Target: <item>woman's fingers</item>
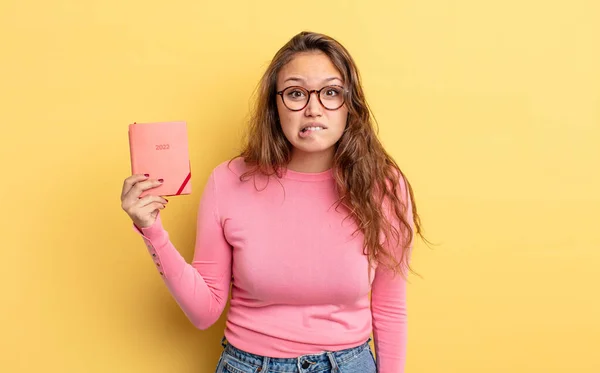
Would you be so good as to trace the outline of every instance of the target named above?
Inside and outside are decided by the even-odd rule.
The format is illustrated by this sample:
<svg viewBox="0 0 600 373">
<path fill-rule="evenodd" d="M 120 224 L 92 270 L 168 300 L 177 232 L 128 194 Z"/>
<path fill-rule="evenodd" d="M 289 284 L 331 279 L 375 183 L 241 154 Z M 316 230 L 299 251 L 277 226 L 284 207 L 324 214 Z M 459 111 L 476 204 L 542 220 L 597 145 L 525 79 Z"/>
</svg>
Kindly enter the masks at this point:
<svg viewBox="0 0 600 373">
<path fill-rule="evenodd" d="M 149 177 L 148 176 L 140 174 L 133 174 L 125 179 L 123 183 L 121 197 L 122 202 L 126 197 L 129 192 L 130 192 L 134 185 L 141 181 L 145 180 Z"/>
</svg>

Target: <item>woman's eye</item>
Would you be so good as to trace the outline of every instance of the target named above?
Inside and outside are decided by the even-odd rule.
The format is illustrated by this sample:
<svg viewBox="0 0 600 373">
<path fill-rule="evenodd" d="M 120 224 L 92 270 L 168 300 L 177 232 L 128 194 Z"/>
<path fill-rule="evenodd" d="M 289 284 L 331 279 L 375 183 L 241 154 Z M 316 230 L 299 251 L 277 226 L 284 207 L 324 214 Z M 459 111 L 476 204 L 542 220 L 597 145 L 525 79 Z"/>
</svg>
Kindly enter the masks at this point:
<svg viewBox="0 0 600 373">
<path fill-rule="evenodd" d="M 339 94 L 340 93 L 338 89 L 333 88 L 326 90 L 326 95 L 329 96 L 335 96 Z"/>
<path fill-rule="evenodd" d="M 302 91 L 296 90 L 288 93 L 288 96 L 292 98 L 300 98 L 304 96 L 304 93 Z"/>
</svg>

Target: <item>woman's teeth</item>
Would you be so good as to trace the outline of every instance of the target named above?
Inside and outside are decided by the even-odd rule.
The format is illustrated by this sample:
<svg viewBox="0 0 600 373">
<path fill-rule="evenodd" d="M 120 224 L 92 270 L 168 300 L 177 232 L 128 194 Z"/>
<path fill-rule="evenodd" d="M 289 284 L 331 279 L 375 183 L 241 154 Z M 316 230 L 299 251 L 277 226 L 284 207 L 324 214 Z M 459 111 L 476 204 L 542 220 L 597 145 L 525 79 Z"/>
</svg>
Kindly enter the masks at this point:
<svg viewBox="0 0 600 373">
<path fill-rule="evenodd" d="M 312 131 L 316 131 L 321 130 L 324 128 L 322 127 L 306 127 L 308 128 L 304 128 L 301 132 Z"/>
</svg>

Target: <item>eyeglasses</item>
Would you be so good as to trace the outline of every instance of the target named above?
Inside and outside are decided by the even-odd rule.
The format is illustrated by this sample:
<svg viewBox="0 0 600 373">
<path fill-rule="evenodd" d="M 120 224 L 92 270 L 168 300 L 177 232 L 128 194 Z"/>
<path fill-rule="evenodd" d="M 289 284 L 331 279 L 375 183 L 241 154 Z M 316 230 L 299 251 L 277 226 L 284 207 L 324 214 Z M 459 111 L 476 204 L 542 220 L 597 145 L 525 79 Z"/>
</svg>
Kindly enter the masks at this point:
<svg viewBox="0 0 600 373">
<path fill-rule="evenodd" d="M 328 110 L 337 110 L 343 105 L 345 100 L 344 96 L 347 91 L 344 87 L 336 85 L 330 85 L 317 90 L 308 90 L 303 87 L 297 86 L 290 86 L 281 91 L 275 92 L 281 96 L 284 104 L 290 111 L 299 111 L 304 109 L 308 104 L 311 96 L 313 92 L 316 93 L 319 101 L 324 108 Z"/>
</svg>

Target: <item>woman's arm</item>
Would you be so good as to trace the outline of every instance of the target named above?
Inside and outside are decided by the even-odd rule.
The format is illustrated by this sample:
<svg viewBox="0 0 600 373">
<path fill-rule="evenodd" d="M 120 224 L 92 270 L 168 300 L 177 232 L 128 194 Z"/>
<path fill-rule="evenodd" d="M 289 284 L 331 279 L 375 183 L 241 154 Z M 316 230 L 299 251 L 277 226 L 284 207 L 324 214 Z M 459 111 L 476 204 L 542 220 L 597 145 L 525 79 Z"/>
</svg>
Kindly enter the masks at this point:
<svg viewBox="0 0 600 373">
<path fill-rule="evenodd" d="M 375 349 L 377 359 L 378 373 L 403 373 L 405 364 L 407 337 L 406 283 L 403 277 L 399 274 L 393 279 L 391 274 L 387 269 L 379 268 L 376 271 L 372 289 L 371 305 L 373 320 L 373 329 Z"/>
<path fill-rule="evenodd" d="M 157 271 L 163 279 L 174 298 L 191 322 L 199 329 L 206 329 L 215 323 L 219 318 L 227 302 L 231 278 L 231 248 L 224 236 L 219 214 L 214 171 L 207 181 L 198 209 L 195 250 L 191 264 L 187 263 L 170 241 L 168 232 L 164 229 L 159 213 L 154 224 L 146 228 L 133 227 L 142 237 L 156 266 Z"/>
<path fill-rule="evenodd" d="M 378 264 L 373 282 L 371 296 L 371 306 L 373 321 L 373 329 L 375 349 L 377 359 L 378 373 L 404 373 L 407 344 L 407 315 L 406 292 L 406 282 L 405 278 L 408 274 L 404 265 L 401 272 L 395 275 L 386 267 Z M 410 197 L 403 179 L 400 179 L 400 200 L 408 206 L 406 218 L 414 231 L 412 204 Z M 401 231 L 399 222 L 395 221 L 395 227 Z M 408 259 L 412 250 L 412 241 L 409 250 Z M 394 257 L 400 258 L 399 254 Z"/>
</svg>

